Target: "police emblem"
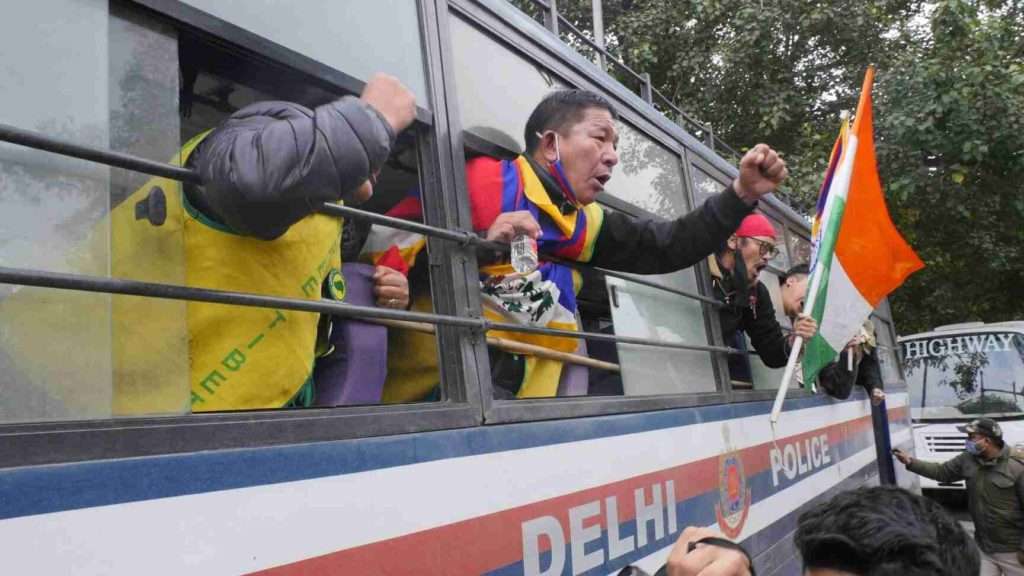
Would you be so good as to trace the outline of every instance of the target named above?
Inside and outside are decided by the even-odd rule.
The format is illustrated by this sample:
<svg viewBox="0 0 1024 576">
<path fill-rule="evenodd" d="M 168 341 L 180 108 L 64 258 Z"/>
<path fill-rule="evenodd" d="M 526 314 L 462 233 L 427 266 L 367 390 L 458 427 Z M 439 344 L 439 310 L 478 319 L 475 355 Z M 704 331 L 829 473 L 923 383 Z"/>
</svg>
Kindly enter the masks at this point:
<svg viewBox="0 0 1024 576">
<path fill-rule="evenodd" d="M 723 534 L 730 539 L 737 539 L 742 530 L 748 515 L 751 502 L 751 490 L 747 482 L 742 459 L 739 452 L 731 449 L 728 437 L 728 428 L 723 426 L 723 433 L 726 451 L 719 456 L 719 497 L 715 507 L 715 511 L 718 525 Z"/>
</svg>

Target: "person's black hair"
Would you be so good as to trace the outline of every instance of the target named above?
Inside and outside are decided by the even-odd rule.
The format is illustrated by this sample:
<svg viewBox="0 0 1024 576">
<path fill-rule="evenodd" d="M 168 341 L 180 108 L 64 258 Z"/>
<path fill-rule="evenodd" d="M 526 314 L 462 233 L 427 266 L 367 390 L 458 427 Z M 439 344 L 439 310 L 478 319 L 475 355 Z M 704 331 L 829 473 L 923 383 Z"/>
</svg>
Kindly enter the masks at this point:
<svg viewBox="0 0 1024 576">
<path fill-rule="evenodd" d="M 526 154 L 532 154 L 537 148 L 540 141 L 538 134 L 543 134 L 548 130 L 560 131 L 572 124 L 579 122 L 587 109 L 596 108 L 607 110 L 614 120 L 618 120 L 618 115 L 612 104 L 604 97 L 596 93 L 584 90 L 572 89 L 565 89 L 552 92 L 545 96 L 532 112 L 526 124 L 525 131 Z"/>
<path fill-rule="evenodd" d="M 785 284 L 788 279 L 795 276 L 807 276 L 810 272 L 809 265 L 805 263 L 794 265 L 779 277 L 780 286 Z"/>
<path fill-rule="evenodd" d="M 865 576 L 977 576 L 980 569 L 980 556 L 975 544 L 959 523 L 934 501 L 894 486 L 876 486 L 843 492 L 803 513 L 799 518 L 794 542 L 802 557 L 805 569 L 834 569 Z"/>
</svg>

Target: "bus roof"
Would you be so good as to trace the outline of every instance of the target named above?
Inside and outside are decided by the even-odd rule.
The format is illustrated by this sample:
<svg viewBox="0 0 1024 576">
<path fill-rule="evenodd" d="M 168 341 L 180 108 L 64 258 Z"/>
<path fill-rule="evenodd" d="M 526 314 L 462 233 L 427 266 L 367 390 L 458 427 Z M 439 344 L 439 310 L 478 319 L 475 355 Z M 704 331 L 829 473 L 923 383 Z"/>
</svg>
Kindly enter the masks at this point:
<svg viewBox="0 0 1024 576">
<path fill-rule="evenodd" d="M 937 327 L 931 331 L 907 335 L 898 337 L 899 342 L 915 339 L 928 338 L 946 335 L 952 333 L 975 332 L 987 332 L 985 333 L 1011 331 L 1024 332 L 1024 320 L 1009 321 L 989 323 L 981 322 L 968 322 L 945 325 Z"/>
</svg>

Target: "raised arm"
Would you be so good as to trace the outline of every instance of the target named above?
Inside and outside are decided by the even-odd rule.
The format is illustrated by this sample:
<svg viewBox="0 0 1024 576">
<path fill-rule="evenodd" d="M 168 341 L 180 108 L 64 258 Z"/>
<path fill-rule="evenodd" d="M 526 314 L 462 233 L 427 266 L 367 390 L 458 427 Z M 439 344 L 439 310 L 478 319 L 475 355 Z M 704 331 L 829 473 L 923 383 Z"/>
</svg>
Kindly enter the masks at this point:
<svg viewBox="0 0 1024 576">
<path fill-rule="evenodd" d="M 675 220 L 634 219 L 619 213 L 607 212 L 596 242 L 592 262 L 596 266 L 628 272 L 648 274 L 668 273 L 694 265 L 719 248 L 738 227 L 740 222 L 753 208 L 761 197 L 773 191 L 789 175 L 785 163 L 774 150 L 764 144 L 759 144 L 746 153 L 740 162 L 738 175 L 726 190 L 708 200 L 696 210 Z"/>
<path fill-rule="evenodd" d="M 606 211 L 603 224 L 597 238 L 591 263 L 600 267 L 628 272 L 647 274 L 667 273 L 691 266 L 704 259 L 729 238 L 752 208 L 738 197 L 731 186 L 717 196 L 710 198 L 699 208 L 675 220 L 661 220 L 649 218 L 636 219 L 622 213 Z"/>
<path fill-rule="evenodd" d="M 200 210 L 239 233 L 270 240 L 280 236 L 293 224 L 311 213 L 324 201 L 353 200 L 356 192 L 386 160 L 396 134 L 410 124 L 415 114 L 414 97 L 397 79 L 379 74 L 370 80 L 360 98 L 346 97 L 323 105 L 312 110 L 297 104 L 282 102 L 261 102 L 243 108 L 205 139 L 190 160 L 205 182 L 197 198 Z"/>
<path fill-rule="evenodd" d="M 963 453 L 952 459 L 942 463 L 924 461 L 911 457 L 907 456 L 908 460 L 905 464 L 907 470 L 912 472 L 940 482 L 952 482 L 964 479 L 963 470 L 963 461 L 970 456 L 966 453 Z"/>
</svg>

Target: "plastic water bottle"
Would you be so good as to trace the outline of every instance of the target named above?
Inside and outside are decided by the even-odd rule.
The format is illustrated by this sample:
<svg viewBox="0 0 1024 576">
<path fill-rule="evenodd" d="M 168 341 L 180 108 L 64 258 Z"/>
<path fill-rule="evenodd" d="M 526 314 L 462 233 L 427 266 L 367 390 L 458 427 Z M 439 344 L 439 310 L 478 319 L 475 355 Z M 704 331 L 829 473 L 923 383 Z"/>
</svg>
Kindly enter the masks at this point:
<svg viewBox="0 0 1024 576">
<path fill-rule="evenodd" d="M 520 274 L 527 274 L 537 269 L 538 261 L 537 244 L 535 239 L 525 234 L 518 234 L 512 241 L 510 246 L 511 250 L 511 263 L 514 270 Z"/>
</svg>

